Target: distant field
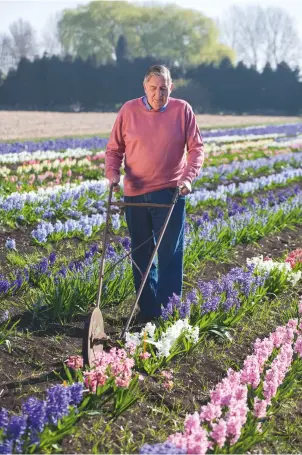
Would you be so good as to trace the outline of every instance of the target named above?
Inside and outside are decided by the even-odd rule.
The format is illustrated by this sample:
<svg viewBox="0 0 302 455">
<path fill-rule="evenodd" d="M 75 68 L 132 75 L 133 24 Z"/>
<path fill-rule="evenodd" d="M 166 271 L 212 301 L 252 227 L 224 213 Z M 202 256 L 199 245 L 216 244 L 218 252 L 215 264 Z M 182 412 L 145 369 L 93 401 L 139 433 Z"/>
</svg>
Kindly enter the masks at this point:
<svg viewBox="0 0 302 455">
<path fill-rule="evenodd" d="M 102 134 L 108 134 L 111 130 L 117 115 L 116 113 L 66 113 L 54 112 L 0 111 L 0 140 L 47 138 L 54 137 Z M 263 124 L 290 123 L 301 122 L 301 117 L 281 117 L 259 116 L 250 116 L 208 115 L 197 115 L 198 123 L 201 128 L 211 128 L 233 126 L 247 126 Z"/>
</svg>

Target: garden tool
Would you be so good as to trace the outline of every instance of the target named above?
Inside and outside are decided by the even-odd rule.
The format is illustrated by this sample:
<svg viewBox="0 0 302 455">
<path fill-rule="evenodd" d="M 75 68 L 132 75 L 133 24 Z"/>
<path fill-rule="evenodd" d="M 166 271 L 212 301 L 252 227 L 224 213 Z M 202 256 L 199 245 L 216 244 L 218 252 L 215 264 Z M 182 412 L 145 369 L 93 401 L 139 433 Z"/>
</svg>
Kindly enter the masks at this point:
<svg viewBox="0 0 302 455">
<path fill-rule="evenodd" d="M 84 365 L 92 366 L 102 352 L 105 342 L 110 339 L 106 334 L 104 328 L 104 323 L 100 307 L 104 275 L 105 259 L 110 220 L 111 208 L 113 206 L 124 207 L 129 206 L 169 208 L 165 221 L 160 231 L 158 239 L 151 256 L 146 270 L 143 274 L 135 262 L 130 255 L 153 237 L 153 236 L 148 239 L 143 243 L 112 265 L 114 267 L 124 259 L 129 256 L 133 264 L 139 271 L 142 277 L 140 286 L 139 288 L 129 316 L 121 335 L 122 340 L 128 330 L 138 305 L 138 302 L 144 287 L 155 256 L 158 250 L 165 232 L 174 208 L 179 196 L 179 187 L 176 188 L 172 199 L 171 204 L 143 203 L 112 202 L 113 189 L 116 184 L 112 184 L 109 189 L 109 193 L 107 211 L 105 227 L 103 239 L 102 252 L 100 263 L 100 267 L 98 288 L 96 306 L 89 315 L 84 327 L 84 333 L 82 347 Z"/>
</svg>

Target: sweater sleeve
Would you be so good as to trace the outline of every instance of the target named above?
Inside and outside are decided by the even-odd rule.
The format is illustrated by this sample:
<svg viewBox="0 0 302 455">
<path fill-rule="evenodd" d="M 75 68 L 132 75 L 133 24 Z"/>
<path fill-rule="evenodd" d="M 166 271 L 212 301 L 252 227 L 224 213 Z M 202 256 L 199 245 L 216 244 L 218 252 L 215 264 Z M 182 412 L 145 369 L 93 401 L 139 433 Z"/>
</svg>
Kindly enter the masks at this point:
<svg viewBox="0 0 302 455">
<path fill-rule="evenodd" d="M 109 179 L 115 176 L 120 176 L 120 167 L 121 167 L 125 152 L 125 144 L 123 134 L 123 107 L 119 112 L 110 135 L 106 148 L 105 157 L 105 177 Z"/>
<path fill-rule="evenodd" d="M 198 175 L 203 164 L 204 158 L 204 154 L 203 141 L 197 123 L 196 118 L 190 105 L 187 104 L 186 117 L 186 134 L 187 156 L 187 164 L 184 170 L 182 177 L 180 179 L 182 183 L 186 182 L 191 186 L 193 179 Z"/>
</svg>

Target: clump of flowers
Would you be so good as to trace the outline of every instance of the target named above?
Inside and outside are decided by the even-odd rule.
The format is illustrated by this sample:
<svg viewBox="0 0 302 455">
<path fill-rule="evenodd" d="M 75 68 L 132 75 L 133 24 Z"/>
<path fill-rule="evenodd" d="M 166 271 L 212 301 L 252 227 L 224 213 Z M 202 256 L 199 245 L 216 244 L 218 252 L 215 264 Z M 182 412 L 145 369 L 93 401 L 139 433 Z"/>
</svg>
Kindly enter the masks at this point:
<svg viewBox="0 0 302 455">
<path fill-rule="evenodd" d="M 261 274 L 266 274 L 270 275 L 276 273 L 283 274 L 286 278 L 288 282 L 295 286 L 300 279 L 302 275 L 301 271 L 294 272 L 289 262 L 280 262 L 274 261 L 269 258 L 265 258 L 261 255 L 262 256 L 252 258 L 247 260 L 247 264 L 255 266 L 255 270 Z"/>
<path fill-rule="evenodd" d="M 136 350 L 138 354 L 145 351 L 145 345 L 149 344 L 155 347 L 157 357 L 168 357 L 170 354 L 174 344 L 181 335 L 185 335 L 186 339 L 195 343 L 197 343 L 199 336 L 199 328 L 191 326 L 188 321 L 188 319 L 179 319 L 171 326 L 167 328 L 165 332 L 162 332 L 160 337 L 156 332 L 156 328 L 155 324 L 147 323 L 140 333 L 126 333 L 126 349 L 133 354 Z"/>
<path fill-rule="evenodd" d="M 83 398 L 83 383 L 78 382 L 68 386 L 60 385 L 56 385 L 47 390 L 45 400 L 40 400 L 35 397 L 28 398 L 22 405 L 22 410 L 20 415 L 14 415 L 10 416 L 8 412 L 5 408 L 0 408 L 0 433 L 1 437 L 0 448 L 0 453 L 28 453 L 26 447 L 29 445 L 39 443 L 39 435 L 47 425 L 57 425 L 59 420 L 68 415 L 70 411 L 70 407 L 77 407 L 81 402 Z"/>
<path fill-rule="evenodd" d="M 94 363 L 94 367 L 92 370 L 84 372 L 84 383 L 87 388 L 94 393 L 96 393 L 98 386 L 103 386 L 107 381 L 112 380 L 116 386 L 126 388 L 128 387 L 133 376 L 133 372 L 134 360 L 128 356 L 127 352 L 123 349 L 112 348 L 109 352 L 102 351 L 104 352 L 99 353 L 98 357 Z"/>
<path fill-rule="evenodd" d="M 288 254 L 287 259 L 286 257 L 285 262 L 290 264 L 291 268 L 294 269 L 297 265 L 301 264 L 302 266 L 302 249 L 300 248 L 298 249 L 297 249 Z"/>
<path fill-rule="evenodd" d="M 12 239 L 8 238 L 5 243 L 5 247 L 8 249 L 12 250 L 16 250 L 16 243 L 14 239 Z"/>
<path fill-rule="evenodd" d="M 173 370 L 163 370 L 162 372 L 161 370 L 160 376 L 162 380 L 162 385 L 166 391 L 171 391 L 174 385 L 173 378 Z"/>
<path fill-rule="evenodd" d="M 76 370 L 83 368 L 83 357 L 78 355 L 74 355 L 76 356 L 70 356 L 65 362 L 68 367 L 73 369 Z"/>
<path fill-rule="evenodd" d="M 184 432 L 170 435 L 164 443 L 151 445 L 145 444 L 141 449 L 140 454 L 161 453 L 206 454 L 208 450 L 216 452 L 217 448 L 222 449 L 226 444 L 233 445 L 238 441 L 247 422 L 252 423 L 248 416 L 254 416 L 255 426 L 260 433 L 262 429 L 258 420 L 266 417 L 268 407 L 271 403 L 291 366 L 295 352 L 302 358 L 302 326 L 299 325 L 302 314 L 302 299 L 299 303 L 299 317 L 288 321 L 287 325 L 279 327 L 267 337 L 262 340 L 257 339 L 254 344 L 254 352 L 245 359 L 243 368 L 239 372 L 229 369 L 226 376 L 210 393 L 210 400 L 208 404 L 201 407 L 201 411 L 187 416 L 184 423 Z M 277 354 L 270 364 L 266 364 L 277 349 Z"/>
</svg>

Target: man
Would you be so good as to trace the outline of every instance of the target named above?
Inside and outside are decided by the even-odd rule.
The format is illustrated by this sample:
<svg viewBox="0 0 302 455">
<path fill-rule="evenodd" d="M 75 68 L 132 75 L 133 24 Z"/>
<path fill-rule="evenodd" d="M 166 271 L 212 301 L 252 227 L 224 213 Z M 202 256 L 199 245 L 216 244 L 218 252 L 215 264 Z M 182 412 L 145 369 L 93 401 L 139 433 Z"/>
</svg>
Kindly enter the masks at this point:
<svg viewBox="0 0 302 455">
<path fill-rule="evenodd" d="M 125 202 L 170 204 L 176 188 L 179 187 L 179 196 L 158 251 L 158 264 L 152 266 L 139 302 L 140 310 L 137 321 L 146 322 L 159 317 L 161 313 L 161 305 L 166 306 L 173 293 L 180 296 L 182 292 L 185 215 L 185 197 L 191 190 L 191 181 L 198 175 L 203 162 L 203 143 L 192 108 L 186 101 L 170 97 L 173 85 L 169 69 L 163 65 L 154 65 L 146 73 L 143 84 L 145 96 L 126 102 L 119 111 L 107 145 L 105 159 L 105 174 L 111 184 L 115 184 L 115 190 L 119 191 L 120 169 L 123 159 L 125 169 L 124 186 Z M 165 220 L 169 208 L 126 207 L 126 219 L 131 239 L 132 250 L 145 242 L 149 237 L 154 237 L 131 254 L 143 274 L 146 269 L 161 228 Z M 140 288 L 141 275 L 133 264 L 133 272 L 136 291 Z M 187 145 L 187 158 L 185 151 Z"/>
</svg>

